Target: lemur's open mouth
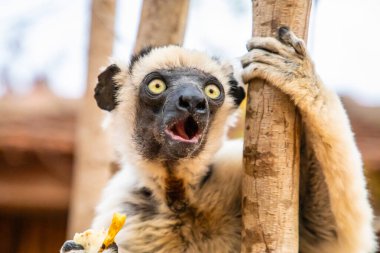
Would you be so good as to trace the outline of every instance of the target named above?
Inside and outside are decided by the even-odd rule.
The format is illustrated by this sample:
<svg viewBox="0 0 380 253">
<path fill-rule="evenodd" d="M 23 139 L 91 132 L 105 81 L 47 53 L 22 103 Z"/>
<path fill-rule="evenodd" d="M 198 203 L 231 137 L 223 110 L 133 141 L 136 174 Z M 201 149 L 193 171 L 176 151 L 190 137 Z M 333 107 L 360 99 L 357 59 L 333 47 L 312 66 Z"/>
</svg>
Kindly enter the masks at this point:
<svg viewBox="0 0 380 253">
<path fill-rule="evenodd" d="M 193 117 L 190 116 L 177 122 L 173 125 L 165 130 L 166 133 L 173 139 L 179 141 L 193 143 L 197 143 L 200 137 L 200 129 L 197 122 L 195 121 Z"/>
</svg>

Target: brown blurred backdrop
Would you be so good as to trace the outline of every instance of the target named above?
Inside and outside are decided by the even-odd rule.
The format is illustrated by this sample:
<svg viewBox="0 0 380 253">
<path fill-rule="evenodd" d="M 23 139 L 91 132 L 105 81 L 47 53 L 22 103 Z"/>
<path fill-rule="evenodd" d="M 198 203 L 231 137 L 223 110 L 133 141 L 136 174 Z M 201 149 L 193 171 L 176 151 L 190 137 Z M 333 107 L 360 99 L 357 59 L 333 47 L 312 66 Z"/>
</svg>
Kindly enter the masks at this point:
<svg viewBox="0 0 380 253">
<path fill-rule="evenodd" d="M 113 27 L 115 11 L 115 1 L 107 0 L 94 0 L 92 7 L 88 6 L 92 17 L 91 29 L 89 29 L 88 84 L 83 98 L 64 98 L 51 91 L 52 81 L 36 72 L 29 91 L 21 95 L 12 88 L 14 84 L 7 77 L 6 67 L 0 73 L 4 92 L 0 97 L 0 238 L 1 252 L 23 253 L 46 252 L 57 252 L 63 241 L 75 231 L 88 227 L 92 216 L 92 208 L 95 204 L 101 187 L 115 168 L 111 162 L 104 172 L 97 173 L 93 166 L 89 166 L 85 158 L 91 159 L 91 155 L 95 155 L 100 161 L 94 164 L 103 164 L 100 156 L 107 147 L 100 144 L 104 140 L 96 140 L 101 126 L 92 122 L 99 122 L 102 115 L 96 108 L 91 95 L 99 67 L 108 63 L 108 56 L 112 54 L 113 38 Z M 380 216 L 380 106 L 365 106 L 346 96 L 342 98 L 351 120 L 356 139 L 363 156 L 371 198 L 376 214 Z M 184 0 L 159 5 L 163 1 L 146 0 L 143 5 L 140 25 L 135 48 L 140 48 L 151 39 L 159 44 L 172 43 L 182 43 L 190 1 Z M 163 22 L 172 23 L 173 27 L 160 33 L 160 38 L 150 38 L 152 29 L 158 29 L 157 25 L 152 27 L 152 12 Z M 230 134 L 234 138 L 242 136 L 241 121 L 238 125 Z M 164 20 L 168 10 L 176 14 L 174 20 Z M 98 153 L 90 154 L 95 142 Z M 92 196 L 83 194 L 91 188 Z M 83 142 L 83 134 L 88 141 Z"/>
</svg>

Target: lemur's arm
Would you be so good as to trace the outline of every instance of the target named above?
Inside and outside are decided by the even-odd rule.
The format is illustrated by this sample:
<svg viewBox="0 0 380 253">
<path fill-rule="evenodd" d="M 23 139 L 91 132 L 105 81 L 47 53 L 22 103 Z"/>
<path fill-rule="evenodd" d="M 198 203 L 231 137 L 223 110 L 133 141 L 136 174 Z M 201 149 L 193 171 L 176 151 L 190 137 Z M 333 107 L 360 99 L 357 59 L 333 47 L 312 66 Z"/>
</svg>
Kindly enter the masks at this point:
<svg viewBox="0 0 380 253">
<path fill-rule="evenodd" d="M 312 193 L 315 202 L 330 202 L 326 205 L 332 210 L 322 210 L 317 208 L 313 213 L 304 213 L 303 216 L 321 217 L 315 223 L 324 224 L 323 217 L 329 212 L 333 214 L 334 228 L 333 238 L 322 241 L 313 241 L 301 234 L 301 252 L 351 253 L 366 252 L 374 252 L 376 243 L 372 225 L 373 215 L 368 199 L 365 179 L 363 173 L 361 157 L 354 140 L 349 121 L 342 105 L 337 95 L 324 86 L 314 70 L 313 64 L 306 50 L 304 42 L 296 37 L 291 31 L 284 27 L 279 29 L 278 38 L 253 38 L 248 42 L 247 47 L 249 51 L 241 60 L 244 69 L 242 76 L 246 83 L 255 78 L 264 79 L 284 92 L 289 95 L 299 109 L 305 126 L 306 140 L 317 162 L 312 165 L 321 169 L 325 182 L 328 194 L 324 194 L 317 192 Z M 312 182 L 307 186 L 312 192 L 318 182 Z M 315 229 L 322 231 L 323 226 Z M 320 216 L 314 212 L 322 212 Z M 326 229 L 332 229 L 329 225 Z M 308 168 L 300 168 L 304 170 Z"/>
</svg>

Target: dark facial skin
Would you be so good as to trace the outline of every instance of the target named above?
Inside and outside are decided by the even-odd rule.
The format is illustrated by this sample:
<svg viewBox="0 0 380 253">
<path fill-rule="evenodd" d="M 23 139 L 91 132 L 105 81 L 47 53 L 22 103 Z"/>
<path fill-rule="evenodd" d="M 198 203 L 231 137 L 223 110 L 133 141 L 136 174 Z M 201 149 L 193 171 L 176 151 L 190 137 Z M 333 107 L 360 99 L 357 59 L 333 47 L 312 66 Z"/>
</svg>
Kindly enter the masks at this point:
<svg viewBox="0 0 380 253">
<path fill-rule="evenodd" d="M 137 117 L 134 138 L 137 144 L 138 150 L 145 159 L 159 159 L 165 161 L 175 161 L 181 158 L 188 157 L 193 157 L 201 152 L 206 141 L 205 137 L 210 124 L 213 120 L 215 113 L 223 103 L 225 94 L 222 86 L 216 78 L 199 70 L 192 68 L 178 68 L 166 70 L 158 70 L 147 75 L 144 79 L 140 86 L 137 110 Z M 154 79 L 159 79 L 165 82 L 166 86 L 166 90 L 162 93 L 157 95 L 149 91 L 148 84 Z M 212 99 L 205 95 L 204 87 L 209 84 L 214 84 L 220 89 L 221 93 L 217 99 Z M 177 137 L 173 132 L 176 133 L 176 127 L 181 124 L 184 126 L 180 129 L 185 129 L 189 136 L 198 136 L 187 141 Z"/>
</svg>

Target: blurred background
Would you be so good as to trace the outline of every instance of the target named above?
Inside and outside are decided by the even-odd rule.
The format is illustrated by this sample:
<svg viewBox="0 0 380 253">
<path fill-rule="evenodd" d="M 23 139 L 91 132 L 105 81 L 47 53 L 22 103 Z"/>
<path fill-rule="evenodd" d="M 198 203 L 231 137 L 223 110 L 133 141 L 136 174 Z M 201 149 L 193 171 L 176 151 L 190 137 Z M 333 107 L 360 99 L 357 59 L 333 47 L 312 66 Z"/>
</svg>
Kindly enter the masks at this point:
<svg viewBox="0 0 380 253">
<path fill-rule="evenodd" d="M 183 43 L 185 47 L 198 49 L 222 58 L 234 58 L 244 54 L 246 41 L 250 38 L 252 25 L 251 2 L 247 0 L 216 0 L 212 1 L 190 0 L 166 1 L 154 0 L 78 0 L 74 1 L 54 0 L 0 0 L 0 244 L 3 252 L 57 252 L 65 237 L 71 237 L 74 231 L 81 231 L 89 226 L 100 190 L 113 171 L 117 170 L 113 155 L 100 129 L 101 112 L 96 107 L 91 95 L 100 67 L 109 64 L 109 56 L 126 63 L 133 52 L 151 41 L 158 40 L 162 43 Z M 376 0 L 319 0 L 313 2 L 310 20 L 308 46 L 320 75 L 325 84 L 340 94 L 351 120 L 358 144 L 363 156 L 372 201 L 376 214 L 380 216 L 380 77 L 379 72 L 380 46 L 380 2 Z M 163 27 L 153 22 L 155 18 L 172 25 Z M 242 133 L 239 127 L 231 135 L 240 137 Z"/>
</svg>

